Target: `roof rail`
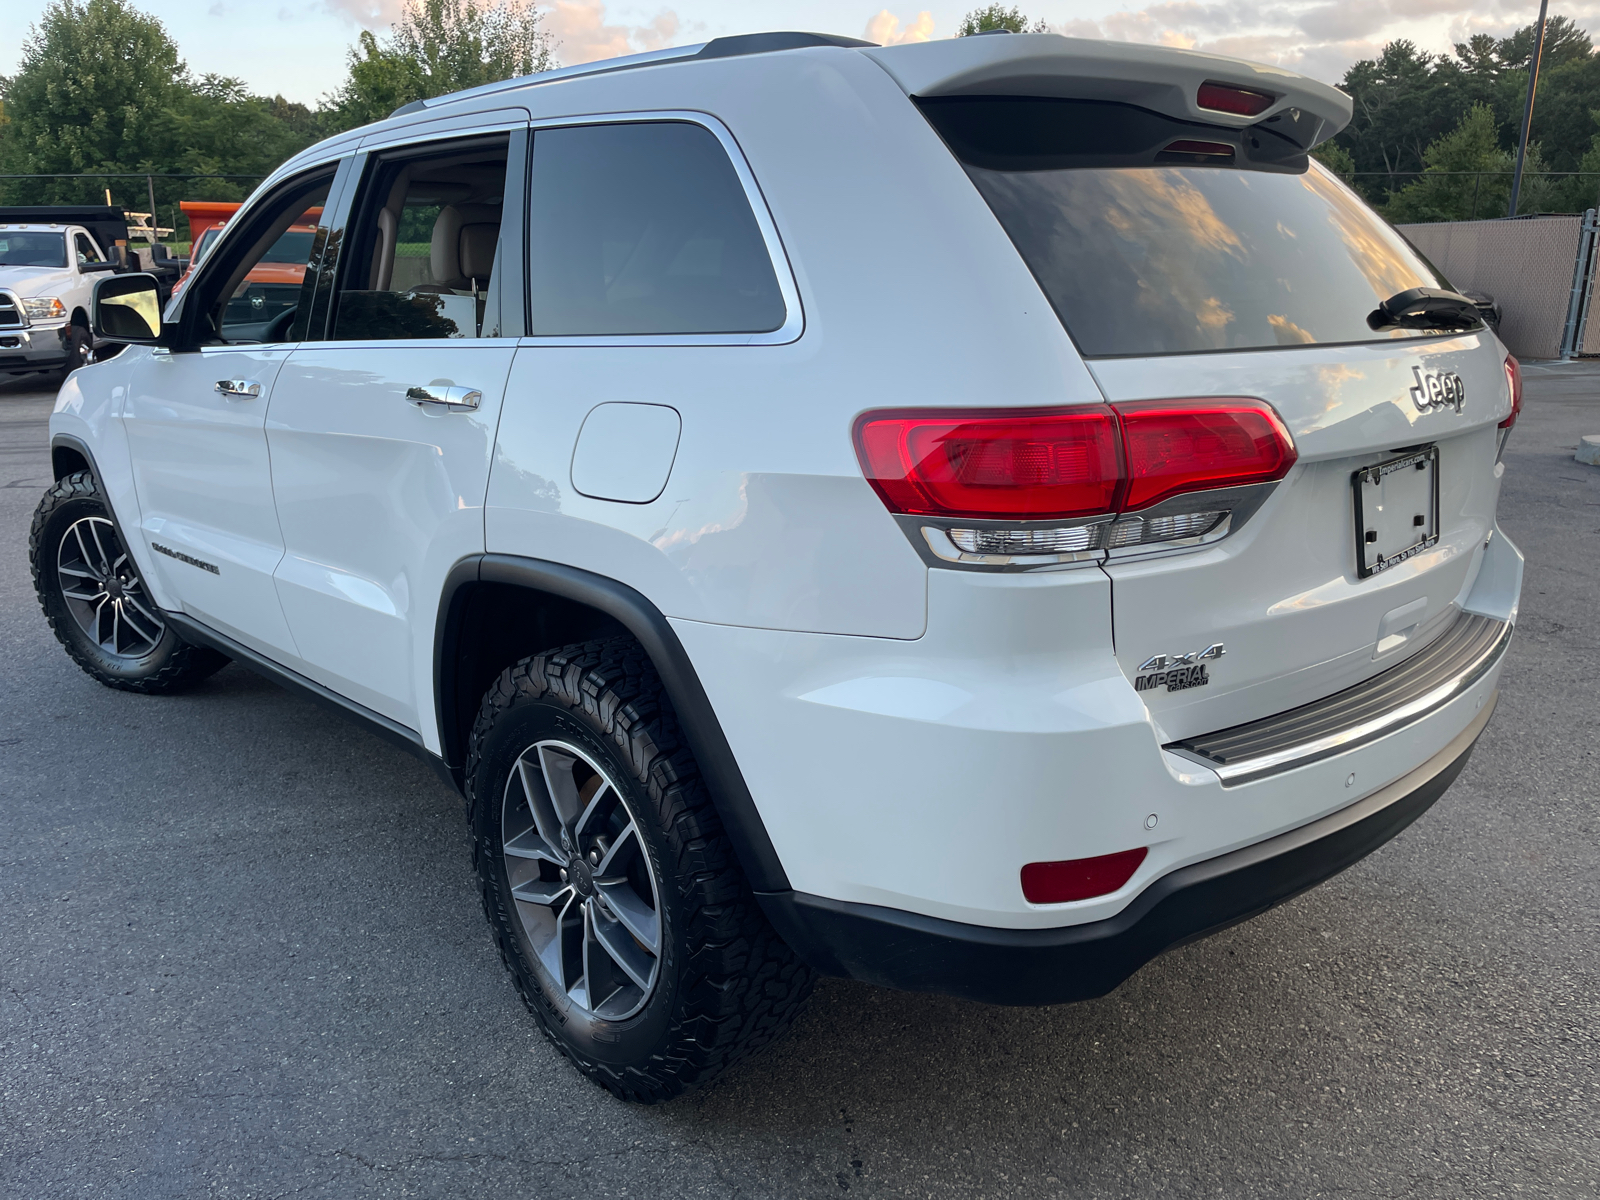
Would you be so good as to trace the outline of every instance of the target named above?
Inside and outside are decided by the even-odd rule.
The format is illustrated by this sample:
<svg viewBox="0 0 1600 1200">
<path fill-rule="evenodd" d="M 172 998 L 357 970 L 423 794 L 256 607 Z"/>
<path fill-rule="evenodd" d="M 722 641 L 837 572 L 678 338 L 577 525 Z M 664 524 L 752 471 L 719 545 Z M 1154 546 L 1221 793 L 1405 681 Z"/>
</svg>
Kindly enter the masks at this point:
<svg viewBox="0 0 1600 1200">
<path fill-rule="evenodd" d="M 850 47 L 877 47 L 876 43 L 837 35 L 790 31 L 771 31 L 717 38 L 708 42 L 597 61 L 495 82 L 433 98 L 413 101 L 394 110 L 390 118 L 473 97 L 493 94 L 523 87 L 671 62 L 700 58 L 707 59 L 748 55 L 819 46 Z"/>
</svg>

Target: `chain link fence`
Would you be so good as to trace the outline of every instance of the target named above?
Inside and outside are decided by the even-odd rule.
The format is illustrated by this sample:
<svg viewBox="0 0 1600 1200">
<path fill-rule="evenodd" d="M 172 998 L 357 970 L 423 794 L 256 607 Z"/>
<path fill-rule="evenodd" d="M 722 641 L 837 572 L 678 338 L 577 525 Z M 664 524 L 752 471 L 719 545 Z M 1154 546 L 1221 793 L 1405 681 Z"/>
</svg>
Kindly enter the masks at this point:
<svg viewBox="0 0 1600 1200">
<path fill-rule="evenodd" d="M 1585 216 L 1576 214 L 1403 225 L 1397 227 L 1448 279 L 1454 288 L 1489 293 L 1502 307 L 1501 338 L 1518 358 L 1550 359 L 1581 352 L 1584 345 L 1600 347 L 1600 306 L 1586 303 L 1593 287 L 1594 255 L 1592 238 L 1584 237 Z"/>
</svg>

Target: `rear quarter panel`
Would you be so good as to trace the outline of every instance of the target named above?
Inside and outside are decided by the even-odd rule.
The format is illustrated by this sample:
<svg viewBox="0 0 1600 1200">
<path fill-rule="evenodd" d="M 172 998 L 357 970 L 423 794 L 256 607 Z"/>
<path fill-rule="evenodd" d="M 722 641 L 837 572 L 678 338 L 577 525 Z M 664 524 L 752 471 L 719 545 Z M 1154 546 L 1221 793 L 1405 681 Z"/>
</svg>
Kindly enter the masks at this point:
<svg viewBox="0 0 1600 1200">
<path fill-rule="evenodd" d="M 487 530 L 489 550 L 547 557 L 620 579 L 648 595 L 670 617 L 768 628 L 909 638 L 920 636 L 926 622 L 926 568 L 861 475 L 851 441 L 852 420 L 863 409 L 902 406 L 1044 405 L 1098 402 L 1100 393 L 1023 264 L 954 159 L 890 77 L 868 59 L 848 51 L 808 50 L 680 67 L 662 66 L 542 86 L 523 94 L 538 119 L 579 113 L 690 110 L 714 115 L 729 128 L 745 155 L 783 242 L 804 309 L 804 331 L 787 346 L 560 348 L 525 342 L 513 369 L 489 492 Z M 574 439 L 589 409 L 608 400 L 670 404 L 683 416 L 682 437 L 670 481 L 657 501 L 634 506 L 577 496 L 569 479 Z"/>
</svg>

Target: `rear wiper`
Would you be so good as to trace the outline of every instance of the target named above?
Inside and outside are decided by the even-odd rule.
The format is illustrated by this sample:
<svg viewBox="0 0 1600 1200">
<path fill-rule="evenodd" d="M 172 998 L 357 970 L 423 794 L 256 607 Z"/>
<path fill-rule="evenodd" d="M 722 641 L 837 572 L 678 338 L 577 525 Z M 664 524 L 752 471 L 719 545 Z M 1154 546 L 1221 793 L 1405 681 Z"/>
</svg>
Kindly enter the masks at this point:
<svg viewBox="0 0 1600 1200">
<path fill-rule="evenodd" d="M 1416 287 L 1400 292 L 1384 301 L 1367 318 L 1368 326 L 1376 331 L 1397 328 L 1430 330 L 1439 329 L 1455 331 L 1477 328 L 1483 322 L 1480 311 L 1473 301 L 1455 292 L 1423 287 Z"/>
</svg>

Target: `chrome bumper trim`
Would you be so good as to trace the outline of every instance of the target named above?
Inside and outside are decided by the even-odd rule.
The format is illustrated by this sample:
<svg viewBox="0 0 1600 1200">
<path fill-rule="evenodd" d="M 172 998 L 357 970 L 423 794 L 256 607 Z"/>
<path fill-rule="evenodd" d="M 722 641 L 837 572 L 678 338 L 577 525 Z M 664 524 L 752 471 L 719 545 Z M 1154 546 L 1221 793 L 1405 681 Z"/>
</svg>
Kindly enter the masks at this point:
<svg viewBox="0 0 1600 1200">
<path fill-rule="evenodd" d="M 1403 662 L 1339 693 L 1290 711 L 1166 745 L 1165 749 L 1215 770 L 1225 786 L 1235 786 L 1291 770 L 1350 750 L 1418 721 L 1472 687 L 1499 662 L 1511 640 L 1514 625 L 1487 616 L 1463 613 L 1442 636 Z"/>
</svg>

